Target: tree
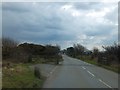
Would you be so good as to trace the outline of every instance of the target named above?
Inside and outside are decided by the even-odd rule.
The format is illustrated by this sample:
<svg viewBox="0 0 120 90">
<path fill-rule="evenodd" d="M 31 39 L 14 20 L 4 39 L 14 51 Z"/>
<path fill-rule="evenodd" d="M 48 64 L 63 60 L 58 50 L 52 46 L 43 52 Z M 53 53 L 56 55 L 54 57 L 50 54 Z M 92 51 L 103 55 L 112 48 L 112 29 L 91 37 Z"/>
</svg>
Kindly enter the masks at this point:
<svg viewBox="0 0 120 90">
<path fill-rule="evenodd" d="M 93 58 L 98 57 L 99 51 L 100 50 L 96 47 L 94 47 L 93 50 L 93 57 L 92 55 Z"/>
<path fill-rule="evenodd" d="M 43 55 L 43 53 L 45 49 L 45 47 L 41 45 L 34 44 L 30 43 L 32 44 L 26 43 L 22 43 L 24 44 L 20 44 L 18 47 L 20 48 L 30 55 Z"/>
<path fill-rule="evenodd" d="M 80 55 L 82 56 L 84 54 L 85 48 L 85 47 L 80 44 L 75 44 L 73 45 L 75 52 L 75 56 Z"/>
<path fill-rule="evenodd" d="M 2 50 L 3 59 L 9 59 L 18 61 L 23 62 L 31 62 L 33 58 L 39 57 L 41 58 L 45 58 L 45 60 L 49 62 L 54 61 L 55 61 L 56 58 L 56 62 L 57 64 L 59 63 L 59 59 L 63 59 L 62 58 L 59 53 L 60 53 L 60 46 L 56 45 L 57 46 L 47 45 L 45 46 L 37 44 L 30 43 L 26 43 L 20 44 L 18 46 L 17 42 L 12 39 L 8 38 L 3 38 L 3 46 L 2 44 L 3 52 Z"/>
<path fill-rule="evenodd" d="M 46 48 L 45 53 L 49 56 L 54 55 L 58 55 L 58 54 L 60 51 L 60 47 L 58 46 L 46 45 L 45 48 Z"/>
<path fill-rule="evenodd" d="M 105 56 L 108 60 L 109 65 L 111 65 L 113 63 L 117 63 L 118 65 L 118 59 L 119 61 L 118 57 L 118 53 L 120 50 L 120 46 L 116 43 L 113 44 L 115 45 L 107 46 L 102 46 L 105 50 L 104 54 Z"/>
<path fill-rule="evenodd" d="M 16 49 L 17 49 L 18 42 L 10 38 L 4 38 L 3 36 L 2 41 L 2 53 L 3 59 L 8 59 L 6 58 L 14 57 Z"/>
<path fill-rule="evenodd" d="M 75 51 L 73 47 L 68 47 L 66 52 L 67 54 L 68 55 L 74 57 L 75 57 Z"/>
<path fill-rule="evenodd" d="M 3 37 L 2 40 L 2 47 L 16 47 L 18 44 L 18 42 L 11 38 L 9 38 Z"/>
</svg>

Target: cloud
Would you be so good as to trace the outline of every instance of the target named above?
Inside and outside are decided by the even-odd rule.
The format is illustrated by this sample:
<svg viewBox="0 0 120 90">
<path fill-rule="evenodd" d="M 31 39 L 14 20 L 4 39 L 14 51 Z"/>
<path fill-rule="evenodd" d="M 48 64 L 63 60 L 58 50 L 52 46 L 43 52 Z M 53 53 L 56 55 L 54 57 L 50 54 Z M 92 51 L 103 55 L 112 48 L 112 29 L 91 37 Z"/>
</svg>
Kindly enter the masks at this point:
<svg viewBox="0 0 120 90">
<path fill-rule="evenodd" d="M 9 2 L 9 4 L 7 3 L 3 3 L 2 6 L 2 10 L 10 11 L 19 13 L 20 12 L 26 12 L 30 10 L 28 9 L 26 4 L 23 2 L 24 3 L 20 2 L 19 3 L 13 2 Z M 22 8 L 21 6 L 22 3 Z"/>
<path fill-rule="evenodd" d="M 18 3 L 12 2 L 10 3 L 3 3 L 2 10 L 3 35 L 4 36 L 15 38 L 21 42 L 27 41 L 30 42 L 44 44 L 50 44 L 50 43 L 54 44 L 58 44 L 63 48 L 61 49 L 71 46 L 75 43 L 79 43 L 86 46 L 88 49 L 92 49 L 95 45 L 99 47 L 105 44 L 109 45 L 110 44 L 117 40 L 118 34 L 117 36 L 118 31 L 117 26 L 117 6 L 115 3 L 111 3 L 93 2 L 81 2 L 77 3 L 73 2 L 67 3 L 59 3 L 39 2 L 35 3 L 29 2 L 25 3 Z"/>
</svg>

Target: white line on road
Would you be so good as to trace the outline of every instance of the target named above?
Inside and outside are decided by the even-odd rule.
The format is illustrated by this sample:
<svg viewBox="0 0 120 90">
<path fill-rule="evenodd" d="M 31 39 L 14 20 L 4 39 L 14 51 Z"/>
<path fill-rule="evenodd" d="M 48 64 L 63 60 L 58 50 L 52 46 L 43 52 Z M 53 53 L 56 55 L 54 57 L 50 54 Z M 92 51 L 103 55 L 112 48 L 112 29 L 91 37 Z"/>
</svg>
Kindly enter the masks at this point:
<svg viewBox="0 0 120 90">
<path fill-rule="evenodd" d="M 90 65 L 92 65 L 86 62 L 84 62 L 85 64 Z"/>
<path fill-rule="evenodd" d="M 110 88 L 113 88 L 100 79 L 98 80 L 103 83 L 105 85 Z"/>
<path fill-rule="evenodd" d="M 54 69 L 50 72 L 51 73 L 46 76 L 48 77 L 54 72 L 57 67 L 57 66 L 54 68 L 52 68 Z"/>
<path fill-rule="evenodd" d="M 87 68 L 83 67 L 81 68 L 85 69 Z"/>
<path fill-rule="evenodd" d="M 92 65 L 90 64 L 88 63 L 88 65 Z"/>
<path fill-rule="evenodd" d="M 89 71 L 86 71 L 93 76 L 94 78 L 95 76 L 95 75 Z"/>
</svg>

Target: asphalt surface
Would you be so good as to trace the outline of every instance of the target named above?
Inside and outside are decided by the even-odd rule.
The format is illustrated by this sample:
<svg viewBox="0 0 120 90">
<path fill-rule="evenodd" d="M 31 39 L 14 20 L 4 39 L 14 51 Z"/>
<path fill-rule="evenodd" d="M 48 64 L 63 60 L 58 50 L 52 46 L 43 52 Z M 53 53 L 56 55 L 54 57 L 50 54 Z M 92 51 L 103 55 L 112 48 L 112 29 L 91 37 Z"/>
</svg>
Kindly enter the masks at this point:
<svg viewBox="0 0 120 90">
<path fill-rule="evenodd" d="M 43 88 L 112 88 L 110 89 L 114 88 L 118 88 L 118 74 L 113 72 L 97 66 L 89 64 L 80 60 L 79 60 L 66 56 L 67 55 L 63 55 L 63 60 L 64 58 L 63 64 L 60 65 L 55 67 L 50 73 L 49 77 L 48 77 L 43 86 Z"/>
<path fill-rule="evenodd" d="M 37 65 L 33 65 L 29 67 L 34 71 L 34 68 L 37 67 L 38 67 L 41 74 L 41 75 L 46 77 L 50 76 L 50 75 L 52 71 L 52 69 L 53 71 L 56 66 L 56 65 L 52 64 L 54 65 L 48 64 L 35 64 Z"/>
</svg>

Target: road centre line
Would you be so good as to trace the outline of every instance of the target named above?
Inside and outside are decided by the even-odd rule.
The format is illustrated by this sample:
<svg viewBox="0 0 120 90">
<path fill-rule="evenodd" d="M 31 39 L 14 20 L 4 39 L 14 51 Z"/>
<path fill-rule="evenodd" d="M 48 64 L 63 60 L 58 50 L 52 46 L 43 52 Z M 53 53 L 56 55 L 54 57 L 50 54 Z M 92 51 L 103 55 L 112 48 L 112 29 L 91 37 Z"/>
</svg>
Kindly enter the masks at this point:
<svg viewBox="0 0 120 90">
<path fill-rule="evenodd" d="M 112 87 L 100 79 L 98 79 L 99 81 L 105 85 L 110 88 L 112 88 Z M 87 72 L 93 76 L 94 78 L 95 76 L 95 75 L 89 71 L 87 69 Z M 83 67 L 81 68 L 85 69 L 87 68 Z"/>
<path fill-rule="evenodd" d="M 105 85 L 110 88 L 113 88 L 100 79 L 98 80 L 103 83 Z"/>
<path fill-rule="evenodd" d="M 86 71 L 93 76 L 94 78 L 95 76 L 95 75 L 89 71 Z"/>
<path fill-rule="evenodd" d="M 106 86 L 110 88 L 112 88 L 112 87 L 100 79 L 97 79 Z M 95 76 L 95 75 L 89 71 L 87 69 L 87 72 L 93 76 L 94 78 Z M 88 63 L 83 61 L 82 63 L 84 63 L 90 65 L 92 65 Z M 82 66 L 82 67 L 85 71 L 86 68 Z M 80 61 L 78 60 L 74 59 L 77 61 Z"/>
</svg>

